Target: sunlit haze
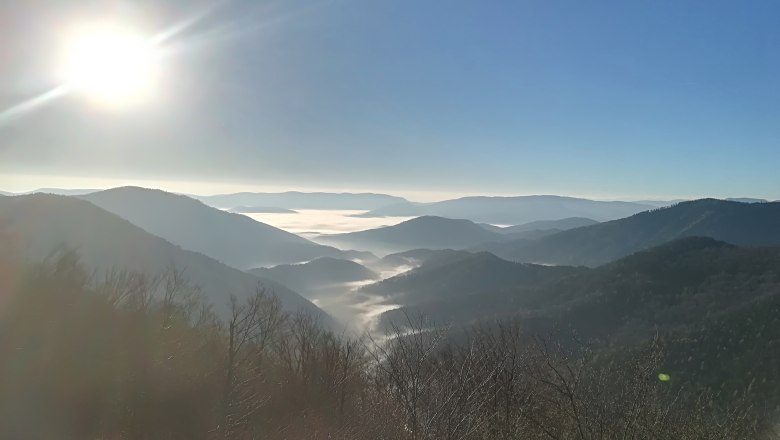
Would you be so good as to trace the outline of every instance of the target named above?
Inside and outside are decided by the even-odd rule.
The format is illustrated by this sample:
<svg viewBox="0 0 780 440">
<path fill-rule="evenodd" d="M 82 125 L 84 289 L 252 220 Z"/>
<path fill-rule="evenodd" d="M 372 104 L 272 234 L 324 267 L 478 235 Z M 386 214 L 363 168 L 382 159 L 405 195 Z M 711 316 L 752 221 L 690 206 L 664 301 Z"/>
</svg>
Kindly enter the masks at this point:
<svg viewBox="0 0 780 440">
<path fill-rule="evenodd" d="M 65 84 L 86 95 L 86 97 L 106 106 L 123 106 L 151 99 L 156 92 L 156 84 L 160 60 L 160 56 L 150 37 L 145 37 L 119 24 L 98 22 L 76 26 L 63 38 L 66 42 L 61 52 L 63 79 Z"/>
<path fill-rule="evenodd" d="M 0 439 L 385 440 L 587 439 L 780 440 L 780 0 L 0 0 Z"/>
<path fill-rule="evenodd" d="M 0 175 L 28 175 L 27 188 L 61 186 L 55 176 L 134 181 L 224 182 L 247 188 L 370 190 L 401 194 L 419 191 L 446 196 L 473 194 L 560 194 L 601 198 L 780 197 L 775 164 L 780 163 L 779 79 L 777 5 L 771 2 L 709 4 L 705 13 L 697 2 L 597 4 L 587 6 L 578 1 L 508 3 L 488 8 L 470 1 L 284 1 L 188 2 L 173 0 L 149 3 L 47 0 L 38 2 L 6 2 L 0 9 L 3 17 L 0 83 Z M 78 90 L 52 93 L 62 82 L 62 67 Z M 164 63 L 146 41 L 164 49 Z M 0 188 L 12 191 L 5 176 Z"/>
</svg>

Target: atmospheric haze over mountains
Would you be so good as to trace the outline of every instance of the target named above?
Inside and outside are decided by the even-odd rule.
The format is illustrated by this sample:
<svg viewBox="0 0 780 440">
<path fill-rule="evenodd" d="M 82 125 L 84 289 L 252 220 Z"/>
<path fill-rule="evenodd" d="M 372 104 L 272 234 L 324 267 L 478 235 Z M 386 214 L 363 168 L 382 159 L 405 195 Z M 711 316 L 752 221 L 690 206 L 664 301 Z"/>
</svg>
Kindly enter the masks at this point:
<svg viewBox="0 0 780 440">
<path fill-rule="evenodd" d="M 271 0 L 37 0 L 0 2 L 0 440 L 107 439 L 116 440 L 543 440 L 780 440 L 780 9 L 780 1 L 387 0 L 361 1 Z"/>
<path fill-rule="evenodd" d="M 399 285 L 392 277 L 419 266 L 421 270 L 435 265 L 449 281 L 440 285 L 454 291 L 474 289 L 464 280 L 481 285 L 480 289 L 504 289 L 528 282 L 520 270 L 529 263 L 571 266 L 597 266 L 678 238 L 704 236 L 743 246 L 780 245 L 779 204 L 754 199 L 657 202 L 663 208 L 640 202 L 605 202 L 559 196 L 471 197 L 432 203 L 416 203 L 385 194 L 318 193 L 245 193 L 210 196 L 188 196 L 137 187 L 123 187 L 107 190 L 66 190 L 46 189 L 30 194 L 5 197 L 0 206 L 5 232 L 26 260 L 41 258 L 62 245 L 76 249 L 86 264 L 96 270 L 123 269 L 148 273 L 170 264 L 185 270 L 217 307 L 225 307 L 225 294 L 246 295 L 252 288 L 265 285 L 285 299 L 291 310 L 305 297 L 340 319 L 340 325 L 351 327 L 378 324 L 364 316 L 401 305 L 389 286 Z M 479 267 L 513 274 L 507 279 L 500 275 L 468 275 Z M 419 285 L 414 270 L 402 275 L 405 285 Z M 21 220 L 34 215 L 35 223 Z M 404 293 L 421 287 L 404 287 Z M 462 282 L 452 275 L 467 276 Z"/>
<path fill-rule="evenodd" d="M 377 344 L 396 343 L 410 337 L 446 331 L 453 344 L 473 329 L 502 329 L 511 322 L 530 334 L 549 335 L 563 330 L 593 343 L 593 349 L 605 356 L 628 353 L 661 337 L 667 350 L 662 359 L 674 376 L 698 387 L 724 386 L 733 391 L 749 386 L 749 376 L 729 374 L 738 368 L 737 358 L 756 366 L 780 353 L 774 344 L 780 307 L 780 203 L 754 199 L 725 200 L 707 199 L 650 203 L 602 201 L 557 196 L 471 197 L 432 203 L 416 203 L 381 194 L 265 193 L 200 197 L 138 187 L 121 187 L 106 190 L 46 191 L 0 196 L 0 242 L 6 250 L 0 268 L 25 267 L 44 260 L 55 274 L 77 261 L 90 272 L 89 280 L 99 293 L 126 307 L 151 307 L 156 298 L 188 298 L 201 313 L 240 326 L 251 310 L 276 310 L 266 298 L 278 298 L 278 311 L 309 333 L 308 323 L 335 335 L 358 335 Z M 764 365 L 768 390 L 751 394 L 753 402 L 774 403 L 773 390 L 780 390 L 780 373 Z M 698 373 L 726 345 L 730 351 L 726 359 L 710 364 L 707 376 Z M 141 306 L 122 299 L 151 288 Z M 10 287 L 20 280 L 2 278 Z"/>
</svg>

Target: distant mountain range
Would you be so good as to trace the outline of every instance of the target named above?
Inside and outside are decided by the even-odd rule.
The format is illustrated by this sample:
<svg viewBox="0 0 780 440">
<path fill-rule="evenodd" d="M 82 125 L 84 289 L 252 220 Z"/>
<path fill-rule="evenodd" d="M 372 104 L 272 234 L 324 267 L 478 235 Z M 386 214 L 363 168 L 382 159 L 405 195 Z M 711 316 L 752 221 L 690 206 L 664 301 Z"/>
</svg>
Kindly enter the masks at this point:
<svg viewBox="0 0 780 440">
<path fill-rule="evenodd" d="M 738 245 L 753 246 L 780 245 L 780 203 L 744 203 L 711 199 L 703 199 L 678 204 L 667 208 L 660 208 L 622 219 L 564 231 L 535 241 L 523 240 L 485 244 L 474 247 L 473 251 L 488 251 L 508 260 L 552 264 L 597 266 L 641 250 L 645 249 L 679 238 L 691 236 L 706 236 Z"/>
<path fill-rule="evenodd" d="M 344 258 L 366 257 L 365 253 L 345 252 L 332 247 L 317 244 L 298 236 L 239 214 L 230 213 L 210 207 L 199 201 L 186 196 L 156 190 L 133 187 L 124 187 L 97 192 L 80 197 L 127 220 L 149 232 L 190 250 L 200 252 L 239 269 L 307 261 L 324 256 Z"/>
<path fill-rule="evenodd" d="M 257 268 L 248 271 L 258 276 L 276 281 L 306 296 L 315 296 L 325 288 L 336 285 L 379 279 L 377 273 L 355 262 L 327 257 L 322 257 L 306 263 L 290 265 L 281 265 L 270 268 Z"/>
<path fill-rule="evenodd" d="M 432 203 L 421 203 L 403 202 L 370 211 L 358 216 L 367 217 L 400 216 L 438 216 L 450 218 L 468 219 L 476 222 L 494 224 L 515 225 L 540 220 L 561 219 L 573 217 L 583 217 L 601 221 L 611 220 L 628 216 L 643 211 L 656 208 L 656 206 L 630 202 L 610 201 L 597 201 L 570 197 L 540 195 L 536 196 L 500 197 L 468 197 Z"/>
<path fill-rule="evenodd" d="M 504 240 L 504 236 L 499 233 L 490 231 L 468 220 L 446 218 L 431 216 L 424 216 L 405 221 L 397 225 L 362 231 L 342 234 L 324 235 L 317 238 L 318 241 L 339 246 L 376 252 L 385 254 L 419 248 L 434 249 L 464 249 L 481 243 Z"/>
<path fill-rule="evenodd" d="M 744 198 L 728 198 L 724 200 L 728 201 L 732 201 L 744 203 L 766 203 L 770 201 L 764 199 L 750 198 L 746 198 L 742 197 Z"/>
<path fill-rule="evenodd" d="M 267 206 L 291 209 L 347 210 L 370 210 L 397 203 L 409 203 L 406 199 L 399 197 L 384 194 L 364 193 L 344 193 L 304 192 L 291 191 L 278 193 L 246 192 L 205 196 L 192 195 L 192 197 L 202 201 L 208 205 L 220 208 L 233 208 L 239 206 Z"/>
<path fill-rule="evenodd" d="M 75 196 L 88 194 L 94 192 L 101 191 L 98 189 L 72 189 L 50 188 L 40 188 L 35 190 L 19 193 L 16 194 L 21 195 L 39 193 L 60 195 Z"/>
<path fill-rule="evenodd" d="M 229 210 L 230 212 L 237 213 L 284 213 L 293 214 L 297 213 L 297 211 L 285 208 L 270 207 L 262 206 L 238 206 Z"/>
<path fill-rule="evenodd" d="M 278 296 L 285 309 L 292 312 L 301 309 L 317 314 L 321 313 L 315 306 L 295 292 L 273 281 L 261 279 L 255 276 L 228 266 L 200 253 L 185 250 L 85 200 L 66 196 L 39 194 L 0 198 L 0 232 L 7 242 L 6 252 L 11 252 L 23 260 L 32 262 L 39 261 L 64 245 L 76 250 L 88 268 L 94 269 L 99 278 L 106 271 L 115 269 L 132 271 L 154 276 L 172 265 L 183 272 L 189 280 L 200 288 L 206 299 L 213 303 L 218 310 L 224 311 L 230 294 L 245 297 L 253 293 L 259 285 L 268 289 Z"/>
<path fill-rule="evenodd" d="M 645 205 L 649 205 L 657 207 L 665 207 L 673 205 L 682 202 L 690 200 L 688 199 L 676 199 L 672 200 L 635 200 L 631 202 Z"/>
</svg>

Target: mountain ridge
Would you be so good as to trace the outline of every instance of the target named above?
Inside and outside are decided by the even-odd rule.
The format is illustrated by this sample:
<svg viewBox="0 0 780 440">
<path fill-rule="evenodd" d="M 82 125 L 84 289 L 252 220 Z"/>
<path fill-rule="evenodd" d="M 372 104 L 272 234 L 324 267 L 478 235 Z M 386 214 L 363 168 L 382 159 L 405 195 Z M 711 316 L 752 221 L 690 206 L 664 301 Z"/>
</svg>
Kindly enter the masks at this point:
<svg viewBox="0 0 780 440">
<path fill-rule="evenodd" d="M 401 252 L 418 248 L 437 249 L 452 249 L 465 248 L 489 241 L 498 241 L 503 239 L 502 234 L 489 231 L 469 220 L 447 218 L 436 216 L 421 216 L 395 225 L 355 232 L 319 236 L 318 240 L 327 243 L 346 245 L 351 247 L 386 253 Z"/>
<path fill-rule="evenodd" d="M 408 201 L 401 197 L 378 193 L 319 192 L 286 191 L 288 192 L 244 192 L 221 194 L 204 196 L 200 195 L 191 196 L 211 206 L 222 208 L 232 208 L 243 205 L 250 205 L 271 206 L 290 209 L 325 209 L 354 210 L 369 210 L 395 203 Z"/>
<path fill-rule="evenodd" d="M 506 261 L 488 252 L 474 253 L 462 251 L 453 251 L 443 254 L 433 255 L 416 268 L 409 271 L 364 287 L 363 291 L 382 295 L 405 307 L 419 305 L 431 301 L 449 301 L 455 298 L 474 295 L 493 290 L 511 288 L 516 284 L 533 285 L 582 271 L 580 268 L 556 266 L 544 266 Z"/>
<path fill-rule="evenodd" d="M 500 257 L 515 261 L 537 262 L 551 264 L 596 266 L 672 240 L 689 236 L 704 236 L 743 246 L 780 245 L 780 203 L 756 203 L 752 204 L 714 199 L 701 199 L 679 203 L 672 206 L 647 211 L 625 218 L 569 230 L 533 241 L 513 241 L 475 246 L 472 250 L 495 252 Z"/>
<path fill-rule="evenodd" d="M 620 218 L 656 207 L 651 205 L 644 205 L 632 202 L 612 201 L 598 201 L 574 197 L 551 195 L 534 195 L 532 196 L 471 196 L 429 203 L 401 203 L 374 210 L 358 215 L 362 217 L 404 216 L 422 216 L 426 215 L 465 219 L 480 223 L 501 224 L 510 224 L 515 225 L 540 220 L 553 220 L 571 217 L 584 217 L 602 221 Z"/>
<path fill-rule="evenodd" d="M 218 309 L 225 311 L 229 294 L 245 297 L 251 295 L 258 286 L 267 288 L 274 292 L 288 311 L 301 309 L 318 314 L 322 312 L 307 300 L 291 290 L 271 280 L 264 280 L 221 263 L 201 253 L 186 250 L 144 230 L 128 221 L 83 199 L 66 196 L 37 193 L 0 199 L 0 232 L 8 237 L 9 245 L 16 249 L 19 257 L 27 261 L 39 261 L 61 246 L 75 249 L 86 265 L 98 273 L 116 269 L 138 272 L 152 277 L 171 265 L 182 271 L 187 278 L 201 289 L 205 298 Z"/>
<path fill-rule="evenodd" d="M 525 232 L 539 230 L 544 230 L 557 229 L 561 231 L 564 230 L 572 229 L 584 226 L 588 226 L 599 223 L 598 221 L 588 218 L 582 217 L 570 217 L 556 220 L 539 220 L 522 224 L 500 228 L 499 232 L 506 233 L 512 233 Z"/>
<path fill-rule="evenodd" d="M 263 206 L 244 206 L 242 205 L 229 209 L 229 212 L 242 214 L 245 213 L 277 213 L 294 214 L 298 212 L 287 208 L 283 208 Z"/>
<path fill-rule="evenodd" d="M 185 248 L 203 253 L 239 269 L 305 261 L 324 256 L 357 257 L 357 253 L 345 252 L 332 247 L 320 245 L 304 238 L 264 223 L 256 221 L 245 215 L 226 212 L 209 206 L 193 198 L 158 190 L 135 187 L 122 187 L 85 195 L 80 197 L 122 217 L 150 232 Z"/>
<path fill-rule="evenodd" d="M 697 292 L 711 296 L 710 301 L 726 304 L 743 300 L 733 292 L 749 296 L 775 292 L 780 299 L 780 246 L 766 247 L 741 247 L 707 237 L 684 237 L 627 256 L 595 268 L 580 268 L 537 285 L 521 284 L 484 290 L 471 295 L 441 296 L 412 306 L 411 312 L 426 314 L 439 321 L 472 322 L 481 319 L 492 319 L 520 314 L 529 318 L 540 313 L 555 316 L 558 321 L 572 327 L 591 326 L 579 328 L 580 334 L 587 337 L 603 337 L 609 328 L 617 328 L 625 324 L 623 313 L 629 310 L 644 313 L 627 293 L 641 295 L 636 298 L 661 304 L 665 301 L 677 301 L 683 295 L 695 300 Z M 658 309 L 653 322 L 679 319 L 679 314 Z M 702 318 L 718 309 L 699 306 L 693 311 Z M 604 299 L 609 299 L 618 312 L 606 312 Z M 401 311 L 390 311 L 383 319 L 397 319 Z M 606 314 L 598 319 L 593 319 L 593 314 Z M 752 288 L 746 290 L 748 279 Z"/>
</svg>

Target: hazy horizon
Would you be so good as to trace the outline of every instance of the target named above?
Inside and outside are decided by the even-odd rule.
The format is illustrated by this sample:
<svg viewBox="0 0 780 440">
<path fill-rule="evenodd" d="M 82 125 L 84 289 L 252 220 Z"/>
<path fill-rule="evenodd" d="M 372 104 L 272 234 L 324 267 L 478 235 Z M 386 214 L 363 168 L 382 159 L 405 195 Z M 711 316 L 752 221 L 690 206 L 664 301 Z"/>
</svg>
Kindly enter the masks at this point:
<svg viewBox="0 0 780 440">
<path fill-rule="evenodd" d="M 585 439 L 780 439 L 780 0 L 524 1 L 410 0 L 0 0 L 0 350 L 0 439 L 67 439 L 386 440 Z"/>
<path fill-rule="evenodd" d="M 776 50 L 780 33 L 772 18 L 780 13 L 776 4 L 759 1 L 736 4 L 716 1 L 703 10 L 697 2 L 641 4 L 530 1 L 489 7 L 462 0 L 442 2 L 272 1 L 190 2 L 167 0 L 153 3 L 49 0 L 0 6 L 6 25 L 0 28 L 0 40 L 9 43 L 0 50 L 0 188 L 25 191 L 38 187 L 103 187 L 134 183 L 180 192 L 201 193 L 273 188 L 279 190 L 370 191 L 398 194 L 423 202 L 466 195 L 556 194 L 622 200 L 727 197 L 779 198 L 780 122 L 780 62 Z M 132 75 L 102 61 L 107 56 L 120 67 L 133 60 L 105 51 L 85 60 L 80 52 L 67 54 L 76 65 L 74 81 L 61 83 L 62 44 L 73 36 L 69 29 L 92 20 L 132 31 L 153 41 L 147 64 L 125 65 Z M 122 45 L 130 33 L 113 35 Z"/>
<path fill-rule="evenodd" d="M 385 194 L 402 197 L 414 202 L 434 202 L 464 197 L 479 196 L 511 197 L 518 196 L 551 195 L 605 201 L 663 201 L 683 199 L 689 200 L 705 198 L 758 198 L 773 201 L 780 200 L 780 191 L 773 193 L 768 190 L 764 193 L 746 194 L 734 191 L 717 194 L 598 194 L 556 193 L 548 191 L 526 192 L 520 190 L 516 192 L 438 191 L 429 191 L 408 189 L 350 187 L 333 187 L 265 185 L 246 183 L 146 180 L 142 179 L 101 179 L 62 177 L 54 178 L 43 176 L 12 176 L 7 174 L 0 176 L 0 190 L 12 193 L 24 193 L 44 188 L 50 188 L 68 190 L 102 190 L 126 186 L 134 186 L 157 189 L 173 193 L 199 195 L 203 196 L 244 192 L 266 192 L 270 193 L 296 191 L 301 192 L 354 193 L 368 193 Z"/>
</svg>

